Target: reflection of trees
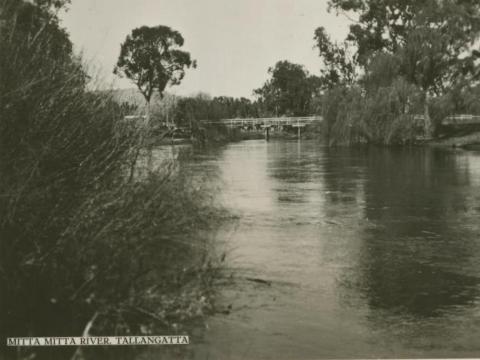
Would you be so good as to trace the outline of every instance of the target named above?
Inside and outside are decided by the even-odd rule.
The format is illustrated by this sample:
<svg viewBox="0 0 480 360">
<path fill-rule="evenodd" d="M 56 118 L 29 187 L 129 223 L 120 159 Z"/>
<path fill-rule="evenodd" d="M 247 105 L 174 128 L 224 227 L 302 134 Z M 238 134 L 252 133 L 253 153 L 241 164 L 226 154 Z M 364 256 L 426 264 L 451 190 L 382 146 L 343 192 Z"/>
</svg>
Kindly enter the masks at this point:
<svg viewBox="0 0 480 360">
<path fill-rule="evenodd" d="M 327 201 L 331 204 L 342 204 L 358 197 L 362 183 L 367 149 L 361 147 L 357 148 L 353 147 L 340 147 L 336 148 L 329 148 L 325 149 L 325 158 L 323 162 L 325 174 L 324 173 L 326 191 L 325 194 Z"/>
<path fill-rule="evenodd" d="M 343 153 L 330 153 L 331 160 L 325 162 L 325 184 L 332 194 L 342 191 L 352 192 L 355 180 L 363 177 L 365 226 L 359 232 L 361 240 L 358 258 L 352 260 L 351 268 L 342 280 L 343 290 L 362 297 L 366 300 L 370 308 L 418 316 L 435 316 L 448 306 L 470 304 L 478 294 L 479 279 L 470 275 L 469 267 L 475 262 L 476 234 L 464 223 L 468 218 L 459 219 L 466 205 L 462 186 L 469 183 L 469 173 L 458 169 L 456 157 L 428 149 L 371 149 L 361 156 L 351 155 L 348 160 L 342 159 Z M 359 172 L 342 172 L 339 164 L 348 164 L 347 169 L 364 168 Z M 333 207 L 339 199 L 326 196 Z"/>
<path fill-rule="evenodd" d="M 277 193 L 277 199 L 281 202 L 303 202 L 307 201 L 308 191 L 303 191 L 297 186 L 289 186 L 289 184 L 300 185 L 306 187 L 310 184 L 319 185 L 321 174 L 320 155 L 322 152 L 321 148 L 313 142 L 300 142 L 279 141 L 268 144 L 266 149 L 269 161 L 267 170 L 269 176 L 279 181 L 283 185 L 275 189 Z"/>
</svg>

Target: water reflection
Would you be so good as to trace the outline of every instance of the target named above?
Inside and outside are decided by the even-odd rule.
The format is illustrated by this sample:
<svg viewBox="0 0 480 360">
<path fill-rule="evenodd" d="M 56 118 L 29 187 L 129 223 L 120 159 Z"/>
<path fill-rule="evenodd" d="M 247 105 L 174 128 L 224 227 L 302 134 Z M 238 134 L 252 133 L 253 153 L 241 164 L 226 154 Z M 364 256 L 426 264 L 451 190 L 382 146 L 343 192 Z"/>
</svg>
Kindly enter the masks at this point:
<svg viewBox="0 0 480 360">
<path fill-rule="evenodd" d="M 214 153 L 200 153 L 191 167 L 192 175 L 211 171 L 217 175 L 211 178 L 216 195 L 240 219 L 237 229 L 226 236 L 231 246 L 227 264 L 235 270 L 237 281 L 224 289 L 219 301 L 233 309 L 230 315 L 218 315 L 210 319 L 203 341 L 194 347 L 192 358 L 263 359 L 320 358 L 478 356 L 480 349 L 475 335 L 480 325 L 480 206 L 480 154 L 422 149 L 341 148 L 331 149 L 309 141 L 276 142 L 250 141 L 230 145 Z M 270 286 L 248 282 L 245 278 L 261 278 L 271 282 Z"/>
<path fill-rule="evenodd" d="M 358 301 L 365 301 L 370 311 L 368 317 L 372 331 L 382 331 L 391 341 L 402 342 L 410 346 L 424 348 L 426 337 L 428 346 L 442 348 L 446 334 L 465 335 L 457 323 L 451 326 L 460 310 L 462 320 L 478 316 L 478 305 L 480 277 L 480 248 L 478 244 L 478 214 L 471 208 L 479 188 L 473 185 L 471 175 L 471 156 L 427 149 L 394 150 L 390 149 L 364 149 L 361 154 L 351 155 L 351 150 L 342 150 L 325 163 L 325 186 L 335 193 L 341 186 L 341 191 L 354 197 L 361 193 L 364 200 L 364 225 L 359 227 L 358 236 L 360 248 L 339 278 L 340 289 L 351 304 L 358 307 Z M 360 167 L 362 171 L 339 176 L 339 166 L 346 169 Z M 342 186 L 344 182 L 356 182 L 362 182 L 362 188 Z M 326 197 L 331 206 L 338 205 L 338 198 Z"/>
<path fill-rule="evenodd" d="M 470 178 L 462 163 L 463 159 L 447 153 L 428 149 L 399 150 L 375 149 L 366 153 L 362 161 L 365 168 L 364 196 L 365 200 L 365 217 L 373 226 L 366 227 L 359 235 L 362 239 L 362 248 L 356 274 L 359 288 L 367 299 L 370 307 L 408 313 L 417 317 L 439 316 L 446 307 L 471 304 L 478 295 L 480 264 L 480 254 L 476 239 L 478 235 L 469 224 L 475 220 L 463 217 L 467 209 L 468 194 L 458 190 L 469 186 Z M 478 266 L 464 270 L 472 262 Z M 461 226 L 457 225 L 461 217 Z"/>
</svg>

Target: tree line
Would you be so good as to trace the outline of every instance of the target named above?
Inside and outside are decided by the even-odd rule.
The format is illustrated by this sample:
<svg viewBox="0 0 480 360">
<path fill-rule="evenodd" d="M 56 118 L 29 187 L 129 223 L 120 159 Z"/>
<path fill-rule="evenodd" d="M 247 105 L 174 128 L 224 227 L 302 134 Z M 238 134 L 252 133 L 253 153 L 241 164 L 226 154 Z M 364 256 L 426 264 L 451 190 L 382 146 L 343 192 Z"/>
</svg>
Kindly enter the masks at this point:
<svg viewBox="0 0 480 360">
<path fill-rule="evenodd" d="M 177 100 L 174 119 L 179 125 L 201 120 L 238 117 L 323 115 L 327 122 L 327 133 L 331 143 L 372 142 L 385 144 L 411 142 L 420 136 L 428 140 L 437 133 L 441 119 L 450 114 L 478 111 L 478 79 L 480 75 L 479 61 L 480 5 L 477 0 L 329 0 L 328 8 L 351 22 L 347 38 L 341 42 L 333 41 L 323 26 L 314 29 L 314 46 L 318 51 L 320 72 L 319 76 L 309 74 L 302 65 L 283 60 L 268 69 L 269 79 L 259 88 L 253 91 L 254 101 L 202 95 Z M 162 72 L 150 66 L 151 62 L 143 60 L 147 65 L 142 72 L 134 68 L 125 72 L 141 89 L 147 79 L 152 83 L 145 87 L 148 96 L 154 88 L 162 94 L 166 83 L 178 84 L 184 74 L 183 68 L 196 65 L 188 53 L 176 52 L 154 55 L 153 63 L 164 63 Z M 170 33 L 160 26 L 157 30 L 157 42 L 166 37 L 173 40 L 164 43 L 182 45 L 184 40 L 175 32 Z M 124 65 L 125 48 L 135 34 L 146 29 L 142 28 L 133 31 L 122 48 L 117 69 Z M 153 51 L 137 51 L 143 58 Z M 164 69 L 173 69 L 179 74 L 173 75 Z M 165 65 L 174 60 L 175 65 Z M 141 72 L 143 78 L 135 77 Z M 142 48 L 138 42 L 135 47 Z"/>
<path fill-rule="evenodd" d="M 120 103 L 133 114 L 138 113 L 148 113 L 152 126 L 168 123 L 173 123 L 179 126 L 190 126 L 196 122 L 235 118 L 250 118 L 288 116 L 299 116 L 312 115 L 316 113 L 318 104 L 314 101 L 319 89 L 319 78 L 308 73 L 303 66 L 285 61 L 280 61 L 273 68 L 268 69 L 272 77 L 262 87 L 255 90 L 252 94 L 256 97 L 252 100 L 244 97 L 218 96 L 212 96 L 207 93 L 200 93 L 190 96 L 177 96 L 163 91 L 161 95 L 157 92 L 151 95 L 145 105 L 133 96 L 127 98 L 121 97 Z"/>
<path fill-rule="evenodd" d="M 268 70 L 270 78 L 263 86 L 253 91 L 255 101 L 245 98 L 236 98 L 225 96 L 212 97 L 207 94 L 200 94 L 189 97 L 178 97 L 171 101 L 167 101 L 168 112 L 158 111 L 159 103 L 164 98 L 166 86 L 179 85 L 185 74 L 186 69 L 197 66 L 197 62 L 191 58 L 190 53 L 181 49 L 184 44 L 184 39 L 179 32 L 166 26 L 159 25 L 154 27 L 143 26 L 132 30 L 121 45 L 120 53 L 114 71 L 118 76 L 130 79 L 144 97 L 145 103 L 145 111 L 149 121 L 151 117 L 162 122 L 174 121 L 177 125 L 184 126 L 195 121 L 212 121 L 222 119 L 244 117 L 297 116 L 312 114 L 314 110 L 314 97 L 317 93 L 321 84 L 321 79 L 308 73 L 303 66 L 286 61 L 280 61 Z M 157 110 L 151 109 L 153 98 L 153 105 Z"/>
<path fill-rule="evenodd" d="M 323 63 L 322 77 L 325 87 L 322 102 L 331 142 L 372 142 L 385 144 L 411 142 L 420 132 L 428 140 L 439 130 L 439 123 L 448 114 L 478 112 L 479 104 L 478 98 L 480 69 L 479 65 L 480 3 L 474 0 L 329 0 L 329 9 L 353 20 L 347 37 L 343 43 L 333 42 L 322 26 L 315 30 L 315 43 Z M 423 119 L 421 123 L 415 120 L 420 113 Z"/>
</svg>

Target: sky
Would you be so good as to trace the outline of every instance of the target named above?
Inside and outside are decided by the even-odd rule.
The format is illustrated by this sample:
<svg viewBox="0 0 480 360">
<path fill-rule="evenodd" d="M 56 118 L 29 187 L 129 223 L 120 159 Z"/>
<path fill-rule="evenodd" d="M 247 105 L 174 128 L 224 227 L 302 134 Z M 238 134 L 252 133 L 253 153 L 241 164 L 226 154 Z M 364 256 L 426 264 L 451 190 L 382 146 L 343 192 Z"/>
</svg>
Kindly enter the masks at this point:
<svg viewBox="0 0 480 360">
<path fill-rule="evenodd" d="M 341 41 L 347 36 L 349 22 L 345 18 L 327 10 L 327 0 L 72 0 L 69 10 L 61 16 L 62 24 L 69 32 L 76 51 L 83 54 L 84 59 L 90 64 L 91 71 L 98 75 L 107 84 L 122 88 L 135 87 L 126 79 L 118 79 L 112 72 L 120 51 L 120 45 L 132 29 L 144 25 L 150 26 L 165 25 L 179 31 L 185 39 L 184 50 L 189 51 L 198 64 L 197 69 L 188 69 L 182 84 L 167 89 L 168 92 L 180 95 L 190 95 L 201 92 L 216 96 L 252 97 L 253 90 L 262 86 L 268 77 L 268 69 L 278 61 L 285 60 L 301 64 L 312 74 L 319 74 L 321 63 L 318 53 L 314 48 L 313 34 L 316 27 L 323 26 L 334 40 Z"/>
</svg>

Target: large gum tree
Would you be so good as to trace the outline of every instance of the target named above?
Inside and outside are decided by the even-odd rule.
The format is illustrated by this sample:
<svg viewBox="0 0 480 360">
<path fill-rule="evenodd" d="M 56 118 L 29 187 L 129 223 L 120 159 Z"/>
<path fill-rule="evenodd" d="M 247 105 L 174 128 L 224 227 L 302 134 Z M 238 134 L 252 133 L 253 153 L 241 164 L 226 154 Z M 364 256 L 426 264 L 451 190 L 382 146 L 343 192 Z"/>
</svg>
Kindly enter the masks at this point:
<svg viewBox="0 0 480 360">
<path fill-rule="evenodd" d="M 143 26 L 132 30 L 121 45 L 121 51 L 116 65 L 113 72 L 121 77 L 125 77 L 129 79 L 134 83 L 145 98 L 146 104 L 147 124 L 150 117 L 150 102 L 153 94 L 156 90 L 162 99 L 165 87 L 180 84 L 185 75 L 185 69 L 192 67 L 196 67 L 196 61 L 191 59 L 190 53 L 180 49 L 184 44 L 184 37 L 177 31 L 173 30 L 169 27 L 160 25 L 153 27 Z"/>
</svg>

